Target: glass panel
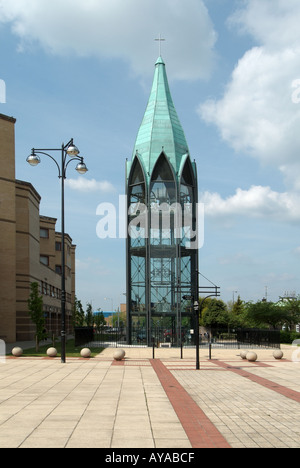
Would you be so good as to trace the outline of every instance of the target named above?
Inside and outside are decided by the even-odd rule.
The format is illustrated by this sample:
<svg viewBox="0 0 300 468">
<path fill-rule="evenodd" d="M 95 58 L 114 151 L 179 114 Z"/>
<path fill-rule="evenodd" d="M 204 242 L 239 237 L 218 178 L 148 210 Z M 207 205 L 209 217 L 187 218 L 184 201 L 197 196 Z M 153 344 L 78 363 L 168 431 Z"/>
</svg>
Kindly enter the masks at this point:
<svg viewBox="0 0 300 468">
<path fill-rule="evenodd" d="M 184 205 L 185 204 L 189 204 L 193 202 L 193 188 L 190 186 L 188 186 L 181 184 L 180 189 L 180 202 L 183 207 Z"/>
<path fill-rule="evenodd" d="M 129 198 L 130 205 L 137 203 L 145 203 L 145 184 L 140 184 L 138 185 L 137 185 L 130 187 L 130 200 Z"/>
<path fill-rule="evenodd" d="M 45 228 L 40 228 L 40 237 L 43 238 L 47 238 L 48 240 L 49 236 L 49 229 Z"/>
<path fill-rule="evenodd" d="M 40 258 L 40 262 L 45 265 L 48 266 L 49 266 L 49 257 L 47 256 L 42 256 L 41 254 Z"/>
<path fill-rule="evenodd" d="M 190 185 L 193 186 L 194 184 L 193 177 L 193 173 L 191 165 L 189 159 L 186 162 L 183 170 L 181 183 L 186 185 Z"/>
<path fill-rule="evenodd" d="M 185 164 L 182 175 L 181 179 L 180 194 L 180 202 L 182 205 L 189 203 L 193 203 L 194 199 L 193 194 L 194 180 L 192 167 L 190 162 L 188 158 Z"/>
<path fill-rule="evenodd" d="M 137 158 L 136 159 L 134 165 L 134 167 L 131 178 L 130 183 L 130 185 L 134 185 L 139 183 L 144 182 L 144 178 L 142 169 L 140 164 Z"/>
<path fill-rule="evenodd" d="M 171 204 L 175 202 L 176 200 L 176 196 L 175 183 L 173 182 L 155 182 L 151 184 L 150 197 L 150 201 L 151 205 L 156 204 L 161 205 L 159 204 L 166 203 Z"/>
<path fill-rule="evenodd" d="M 182 231 L 181 246 L 189 249 L 191 242 L 195 240 L 196 228 L 196 220 L 195 211 L 196 207 L 194 205 L 195 200 L 194 191 L 194 179 L 192 167 L 189 159 L 187 159 L 183 171 L 181 179 L 180 192 L 180 202 L 183 210 L 182 227 Z"/>
<path fill-rule="evenodd" d="M 160 205 L 164 203 L 171 204 L 176 202 L 176 190 L 175 181 L 172 172 L 171 168 L 164 154 L 162 154 L 158 160 L 153 173 L 150 189 L 150 201 L 151 207 L 156 204 L 156 205 Z"/>
<path fill-rule="evenodd" d="M 171 168 L 164 154 L 162 154 L 159 159 L 155 167 L 152 177 L 152 181 L 174 181 L 174 179 Z"/>
<path fill-rule="evenodd" d="M 132 255 L 131 258 L 131 313 L 137 316 L 146 314 L 146 302 L 145 287 L 146 283 L 145 266 L 145 257 Z"/>
<path fill-rule="evenodd" d="M 135 204 L 141 203 L 145 204 L 146 197 L 145 194 L 145 182 L 143 174 L 142 168 L 137 158 L 134 163 L 132 174 L 130 178 L 129 185 L 129 204 L 134 211 Z"/>
</svg>

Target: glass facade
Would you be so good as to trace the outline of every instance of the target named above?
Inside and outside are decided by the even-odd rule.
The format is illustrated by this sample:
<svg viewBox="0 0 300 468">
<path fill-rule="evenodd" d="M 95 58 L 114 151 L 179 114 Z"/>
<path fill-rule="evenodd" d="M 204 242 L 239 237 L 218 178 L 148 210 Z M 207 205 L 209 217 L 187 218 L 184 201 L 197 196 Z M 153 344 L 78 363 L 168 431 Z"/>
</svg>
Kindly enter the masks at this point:
<svg viewBox="0 0 300 468">
<path fill-rule="evenodd" d="M 196 232 L 197 185 L 192 166 L 188 156 L 181 177 L 176 177 L 166 155 L 162 153 L 159 157 L 147 187 L 147 185 L 138 156 L 134 159 L 128 185 L 128 231 L 127 276 L 128 286 L 127 290 L 128 300 L 128 341 L 134 342 L 137 335 L 142 333 L 145 342 L 150 345 L 155 332 L 155 328 L 159 326 L 171 331 L 173 344 L 180 345 L 183 328 L 193 328 L 192 297 L 197 297 L 197 283 L 198 251 L 196 247 L 192 245 Z"/>
</svg>

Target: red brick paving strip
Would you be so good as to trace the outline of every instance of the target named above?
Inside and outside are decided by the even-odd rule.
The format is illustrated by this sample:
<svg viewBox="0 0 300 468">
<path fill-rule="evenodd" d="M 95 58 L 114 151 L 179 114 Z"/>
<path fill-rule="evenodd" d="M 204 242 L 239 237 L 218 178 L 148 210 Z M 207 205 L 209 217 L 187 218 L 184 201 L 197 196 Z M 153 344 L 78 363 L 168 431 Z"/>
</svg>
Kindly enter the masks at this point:
<svg viewBox="0 0 300 468">
<path fill-rule="evenodd" d="M 224 369 L 231 371 L 254 382 L 263 386 L 278 393 L 299 403 L 300 403 L 300 392 L 295 391 L 286 387 L 271 381 L 262 377 L 257 376 L 243 369 L 237 367 L 231 366 L 223 362 L 217 360 L 213 360 L 213 362 Z M 270 367 L 272 366 L 267 366 Z"/>
<path fill-rule="evenodd" d="M 119 361 L 117 360 L 113 360 L 112 363 L 113 366 L 125 366 L 125 361 L 123 360 Z"/>
<path fill-rule="evenodd" d="M 150 360 L 150 361 L 179 419 L 188 437 L 193 448 L 231 448 L 227 441 L 207 417 L 191 397 L 159 359 Z"/>
</svg>

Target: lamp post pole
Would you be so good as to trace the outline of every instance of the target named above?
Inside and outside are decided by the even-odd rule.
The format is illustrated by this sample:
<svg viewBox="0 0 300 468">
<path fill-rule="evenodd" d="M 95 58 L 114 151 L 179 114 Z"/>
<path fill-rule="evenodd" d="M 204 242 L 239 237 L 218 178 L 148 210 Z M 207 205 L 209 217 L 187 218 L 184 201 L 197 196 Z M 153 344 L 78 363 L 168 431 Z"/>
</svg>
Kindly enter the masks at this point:
<svg viewBox="0 0 300 468">
<path fill-rule="evenodd" d="M 62 144 L 61 148 L 43 149 L 32 149 L 31 155 L 27 157 L 27 162 L 34 167 L 38 165 L 41 161 L 38 155 L 41 154 L 46 156 L 53 160 L 58 169 L 59 177 L 61 180 L 61 362 L 66 363 L 66 287 L 65 264 L 65 213 L 64 190 L 64 181 L 66 178 L 66 173 L 67 167 L 70 162 L 75 160 L 79 162 L 76 167 L 77 172 L 83 175 L 88 171 L 83 158 L 78 156 L 80 152 L 71 139 L 66 145 Z M 52 152 L 61 151 L 61 167 L 56 160 L 48 151 Z M 71 157 L 67 163 L 67 156 Z"/>
<path fill-rule="evenodd" d="M 61 165 L 62 169 L 61 186 L 61 243 L 61 262 L 62 266 L 61 285 L 61 362 L 64 363 L 66 362 L 66 294 L 65 261 L 65 212 L 64 205 L 65 207 L 64 198 L 64 181 L 66 176 L 65 171 L 66 171 L 65 164 L 65 149 L 63 144 L 62 146 Z"/>
<path fill-rule="evenodd" d="M 195 328 L 196 326 L 195 335 L 196 355 L 196 369 L 199 370 L 200 368 L 200 351 L 199 347 L 200 343 L 199 328 L 199 303 L 197 299 L 194 303 L 195 323 Z"/>
</svg>

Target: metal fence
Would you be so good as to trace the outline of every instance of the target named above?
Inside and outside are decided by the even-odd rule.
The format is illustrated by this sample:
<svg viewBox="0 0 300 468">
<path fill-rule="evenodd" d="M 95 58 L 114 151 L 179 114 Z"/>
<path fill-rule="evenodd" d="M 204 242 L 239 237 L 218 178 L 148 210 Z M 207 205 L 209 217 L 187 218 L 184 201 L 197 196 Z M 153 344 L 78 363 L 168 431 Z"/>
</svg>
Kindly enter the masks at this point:
<svg viewBox="0 0 300 468">
<path fill-rule="evenodd" d="M 149 334 L 145 328 L 133 328 L 130 342 L 127 341 L 126 328 L 100 329 L 94 329 L 91 327 L 83 327 L 79 328 L 75 328 L 75 347 L 89 346 L 96 347 L 104 347 L 141 346 L 146 347 L 150 346 L 161 347 L 181 347 L 185 348 L 194 347 L 196 342 L 195 334 L 192 330 L 182 327 L 180 330 L 168 329 L 160 327 L 153 327 Z M 239 348 L 243 347 L 254 348 L 258 347 L 269 348 L 280 348 L 280 331 L 276 331 L 256 329 L 234 329 L 208 328 L 203 332 L 199 334 L 199 347 L 206 347 Z"/>
<path fill-rule="evenodd" d="M 106 328 L 101 329 L 96 329 L 92 327 L 78 327 L 74 329 L 75 339 L 75 347 L 81 347 L 85 346 L 90 347 L 119 347 L 123 346 L 127 344 L 126 333 L 126 329 L 122 328 L 114 328 L 110 329 Z"/>
<path fill-rule="evenodd" d="M 276 330 L 270 331 L 272 330 L 250 329 L 239 329 L 236 333 L 237 342 L 241 345 L 255 346 L 269 348 L 280 348 L 280 331 Z"/>
<path fill-rule="evenodd" d="M 258 347 L 269 348 L 280 348 L 280 331 L 265 330 L 257 329 L 228 329 L 213 328 L 209 329 L 208 328 L 206 333 L 200 334 L 200 345 L 204 346 L 209 344 L 213 347 L 236 348 L 246 347 L 254 348 Z"/>
</svg>

